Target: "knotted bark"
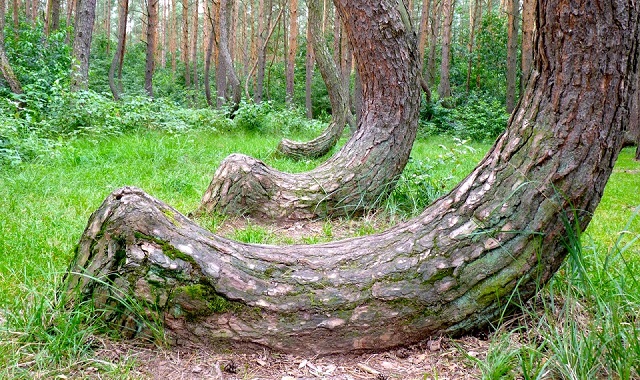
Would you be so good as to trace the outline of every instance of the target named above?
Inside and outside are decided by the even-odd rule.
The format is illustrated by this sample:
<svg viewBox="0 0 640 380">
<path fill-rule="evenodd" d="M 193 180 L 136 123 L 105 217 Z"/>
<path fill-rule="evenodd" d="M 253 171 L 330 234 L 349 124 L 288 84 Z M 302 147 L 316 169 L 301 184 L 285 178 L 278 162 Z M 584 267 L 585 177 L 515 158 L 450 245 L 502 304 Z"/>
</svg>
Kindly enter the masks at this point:
<svg viewBox="0 0 640 380">
<path fill-rule="evenodd" d="M 604 6 L 589 5 L 575 6 L 567 0 L 539 0 L 537 49 L 532 80 L 507 129 L 474 171 L 447 195 L 438 200 L 416 218 L 380 234 L 317 245 L 272 246 L 243 244 L 225 239 L 204 230 L 172 208 L 138 190 L 129 187 L 114 192 L 92 216 L 80 242 L 68 284 L 71 302 L 79 303 L 91 298 L 98 308 L 113 310 L 103 316 L 119 325 L 136 327 L 128 308 L 118 308 L 117 296 L 130 295 L 163 319 L 168 336 L 176 343 L 199 343 L 215 345 L 257 344 L 288 352 L 320 354 L 360 350 L 378 350 L 414 343 L 433 335 L 465 333 L 486 326 L 504 312 L 515 290 L 524 301 L 552 276 L 566 256 L 567 226 L 585 229 L 602 194 L 622 144 L 624 127 L 629 117 L 629 93 L 634 93 L 637 68 L 638 12 L 632 0 L 612 0 Z M 367 1 L 335 0 L 340 7 L 357 3 L 356 8 Z"/>
<path fill-rule="evenodd" d="M 319 216 L 339 216 L 355 214 L 374 207 L 390 193 L 407 162 L 416 135 L 420 96 L 417 81 L 419 66 L 416 49 L 416 38 L 403 1 L 388 0 L 377 3 L 349 3 L 335 2 L 352 45 L 359 47 L 353 51 L 363 84 L 363 111 L 358 130 L 338 153 L 312 171 L 298 174 L 282 173 L 255 159 L 242 155 L 232 155 L 225 159 L 215 174 L 202 199 L 198 213 L 218 212 L 237 214 L 259 214 L 274 218 L 313 218 Z M 340 128 L 346 116 L 347 107 L 342 115 L 335 115 L 335 127 Z M 349 95 L 345 94 L 340 102 L 347 104 Z"/>
</svg>

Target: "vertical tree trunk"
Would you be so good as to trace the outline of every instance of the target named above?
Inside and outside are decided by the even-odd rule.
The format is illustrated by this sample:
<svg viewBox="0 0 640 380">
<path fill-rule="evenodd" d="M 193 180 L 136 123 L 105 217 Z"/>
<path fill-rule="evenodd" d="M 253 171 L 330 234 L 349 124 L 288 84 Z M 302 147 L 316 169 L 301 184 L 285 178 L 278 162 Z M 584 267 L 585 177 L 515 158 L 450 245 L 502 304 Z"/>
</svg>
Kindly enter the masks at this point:
<svg viewBox="0 0 640 380">
<path fill-rule="evenodd" d="M 271 8 L 271 0 L 268 0 L 269 4 L 268 11 L 264 0 L 259 0 L 258 11 L 259 11 L 258 20 L 258 45 L 257 58 L 256 87 L 254 97 L 254 102 L 259 103 L 263 100 L 264 86 L 264 79 L 266 63 L 266 50 L 268 41 L 267 36 L 267 32 L 269 28 L 269 22 L 265 24 L 265 20 L 270 20 Z M 269 13 L 269 17 L 267 19 L 267 12 Z"/>
<path fill-rule="evenodd" d="M 314 70 L 314 54 L 313 50 L 312 41 L 310 22 L 311 17 L 309 14 L 308 18 L 306 36 L 306 54 L 305 77 L 305 101 L 306 115 L 308 119 L 313 119 L 312 86 Z"/>
<path fill-rule="evenodd" d="M 147 0 L 148 23 L 147 30 L 146 62 L 145 67 L 145 90 L 149 97 L 153 97 L 153 75 L 155 71 L 155 58 L 158 23 L 158 12 L 159 0 Z"/>
<path fill-rule="evenodd" d="M 187 88 L 191 87 L 191 77 L 189 63 L 189 22 L 188 20 L 189 16 L 189 0 L 182 0 L 182 40 L 181 57 L 184 64 L 185 70 L 184 74 L 185 84 Z"/>
<path fill-rule="evenodd" d="M 444 17 L 442 28 L 442 53 L 440 73 L 440 82 L 438 88 L 438 92 L 440 99 L 445 99 L 451 96 L 450 77 L 450 53 L 452 29 L 451 30 L 452 25 L 454 8 L 454 0 L 442 0 L 442 13 Z"/>
<path fill-rule="evenodd" d="M 380 350 L 420 342 L 433 336 L 458 335 L 485 327 L 509 312 L 513 295 L 525 303 L 557 270 L 567 254 L 567 243 L 572 233 L 567 227 L 585 230 L 599 202 L 621 146 L 624 126 L 628 121 L 631 95 L 635 92 L 638 46 L 638 5 L 632 0 L 610 0 L 605 7 L 586 7 L 567 0 L 540 0 L 538 16 L 540 29 L 532 79 L 507 128 L 478 166 L 456 187 L 414 219 L 376 235 L 317 245 L 272 246 L 243 244 L 218 237 L 196 225 L 174 209 L 136 189 L 125 188 L 112 193 L 90 219 L 76 251 L 67 286 L 73 304 L 91 300 L 102 318 L 113 323 L 114 327 L 134 335 L 142 326 L 130 309 L 117 302 L 125 296 L 133 298 L 164 322 L 166 334 L 176 343 L 203 343 L 218 347 L 235 347 L 244 343 L 309 355 L 364 350 Z M 391 11 L 392 4 L 381 1 L 336 0 L 347 27 L 377 29 L 383 16 L 396 32 L 401 15 Z M 356 61 L 361 63 L 363 44 L 356 44 Z M 381 41 L 357 29 L 350 34 Z M 403 97 L 386 99 L 395 105 L 407 99 L 402 93 Z M 403 39 L 388 33 L 389 44 Z M 367 61 L 378 70 L 385 62 Z M 556 38 L 572 29 L 572 38 Z M 396 77 L 386 83 L 394 87 Z M 418 67 L 409 75 L 417 77 Z"/>
<path fill-rule="evenodd" d="M 517 96 L 517 66 L 518 31 L 519 9 L 519 0 L 508 0 L 508 31 L 507 54 L 507 69 L 506 78 L 507 82 L 506 89 L 506 110 L 509 114 L 514 110 Z"/>
<path fill-rule="evenodd" d="M 207 45 L 205 51 L 204 76 L 205 97 L 208 105 L 213 108 L 214 104 L 211 92 L 210 79 L 211 64 L 215 39 L 216 34 L 213 25 L 214 21 L 213 17 L 211 13 L 211 8 L 216 4 L 212 4 L 211 6 L 207 6 L 204 20 L 204 28 L 209 31 L 207 34 Z M 209 0 L 203 0 L 208 3 Z"/>
<path fill-rule="evenodd" d="M 534 34 L 535 24 L 534 24 L 536 4 L 537 0 L 523 0 L 522 21 L 522 27 L 521 70 L 521 78 L 520 83 L 521 93 L 523 93 L 529 79 L 532 68 L 533 54 Z"/>
<path fill-rule="evenodd" d="M 0 0 L 0 72 L 3 78 L 7 83 L 12 92 L 16 94 L 20 94 L 23 93 L 22 87 L 9 62 L 7 56 L 4 45 L 4 38 L 5 16 L 5 0 Z"/>
<path fill-rule="evenodd" d="M 159 4 L 161 10 L 160 14 L 162 15 L 160 24 L 160 30 L 162 38 L 158 48 L 160 56 L 160 62 L 161 68 L 166 69 L 167 58 L 168 42 L 169 7 L 168 0 L 163 3 Z"/>
<path fill-rule="evenodd" d="M 429 86 L 433 86 L 435 83 L 436 73 L 435 69 L 436 61 L 436 53 L 437 39 L 440 33 L 441 28 L 442 10 L 442 2 L 445 0 L 433 0 L 435 7 L 435 11 L 430 23 L 431 27 L 430 37 L 429 44 L 429 52 L 427 66 L 427 81 Z"/>
<path fill-rule="evenodd" d="M 289 105 L 293 103 L 294 93 L 294 84 L 295 60 L 297 53 L 298 22 L 298 11 L 297 13 L 298 4 L 298 0 L 290 0 L 290 21 L 287 65 L 286 72 L 286 101 Z"/>
<path fill-rule="evenodd" d="M 51 32 L 55 31 L 59 29 L 60 18 L 60 14 L 61 0 L 48 0 L 47 3 L 46 14 L 45 27 L 44 31 L 45 35 L 49 36 Z"/>
<path fill-rule="evenodd" d="M 199 23 L 199 4 L 198 0 L 194 0 L 194 6 L 192 23 L 191 40 L 191 68 L 193 77 L 192 82 L 195 91 L 194 96 L 198 92 L 199 86 L 197 63 L 197 54 Z"/>
<path fill-rule="evenodd" d="M 175 73 L 177 68 L 177 15 L 176 0 L 171 0 L 170 26 L 169 49 L 171 56 L 171 65 L 172 77 Z"/>
<path fill-rule="evenodd" d="M 234 110 L 239 105 L 241 98 L 240 82 L 235 71 L 229 48 L 229 38 L 230 20 L 233 9 L 233 4 L 232 0 L 220 0 L 220 7 L 218 20 L 219 22 L 218 32 L 219 30 L 218 48 L 221 71 L 217 72 L 217 78 L 221 77 L 225 78 L 224 84 L 218 88 L 218 99 L 223 102 L 226 97 L 226 88 L 229 83 L 232 90 L 232 101 L 231 105 Z M 218 104 L 219 107 L 223 104 Z"/>
<path fill-rule="evenodd" d="M 469 92 L 473 68 L 473 56 L 475 41 L 475 35 L 477 24 L 481 18 L 481 0 L 473 0 L 470 4 L 470 10 L 469 33 L 469 41 L 467 47 L 468 52 L 467 65 L 466 87 L 466 91 Z"/>
<path fill-rule="evenodd" d="M 73 57 L 71 76 L 71 89 L 75 91 L 88 88 L 88 78 L 90 51 L 96 10 L 96 0 L 78 0 L 78 6 L 75 23 L 72 58 Z"/>
<path fill-rule="evenodd" d="M 106 43 L 105 50 L 107 55 L 111 54 L 110 53 L 111 41 L 111 15 L 112 5 L 111 0 L 105 0 L 105 25 Z"/>
<path fill-rule="evenodd" d="M 14 31 L 17 31 L 19 28 L 19 0 L 13 0 L 12 3 L 12 18 Z"/>
<path fill-rule="evenodd" d="M 116 84 L 114 76 L 117 70 L 121 74 L 126 44 L 128 10 L 129 4 L 129 0 L 119 0 L 119 5 L 118 10 L 119 14 L 117 44 L 116 51 L 112 60 L 108 76 L 110 89 L 115 100 L 120 100 L 120 92 L 122 89 L 122 83 Z"/>
<path fill-rule="evenodd" d="M 428 34 L 428 23 L 430 11 L 431 0 L 422 0 L 422 7 L 418 39 L 418 49 L 419 57 L 421 64 L 424 70 L 425 52 Z"/>
</svg>

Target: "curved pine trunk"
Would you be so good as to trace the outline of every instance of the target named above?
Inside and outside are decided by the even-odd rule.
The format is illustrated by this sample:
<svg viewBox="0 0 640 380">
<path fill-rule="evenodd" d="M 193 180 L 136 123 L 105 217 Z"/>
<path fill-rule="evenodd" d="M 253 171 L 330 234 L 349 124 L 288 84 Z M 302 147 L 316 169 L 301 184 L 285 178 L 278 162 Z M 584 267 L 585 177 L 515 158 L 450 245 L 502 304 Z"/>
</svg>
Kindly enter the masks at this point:
<svg viewBox="0 0 640 380">
<path fill-rule="evenodd" d="M 274 218 L 313 218 L 319 216 L 338 216 L 354 214 L 373 207 L 388 195 L 406 165 L 416 134 L 420 95 L 416 82 L 419 69 L 414 32 L 402 1 L 387 0 L 379 4 L 337 5 L 342 17 L 353 46 L 360 46 L 354 53 L 363 84 L 363 113 L 358 130 L 338 153 L 312 171 L 295 174 L 282 173 L 250 157 L 234 154 L 225 159 L 217 171 L 204 195 L 198 213 L 215 212 L 264 215 Z M 340 101 L 348 105 L 348 92 Z M 371 24 L 384 25 L 384 28 L 368 28 Z M 337 127 L 344 123 L 335 118 Z"/>
<path fill-rule="evenodd" d="M 327 88 L 332 109 L 332 119 L 327 128 L 316 138 L 307 142 L 300 142 L 284 139 L 278 144 L 277 151 L 281 154 L 297 159 L 322 157 L 332 149 L 341 137 L 347 121 L 354 122 L 349 109 L 349 96 L 348 87 L 342 82 L 340 73 L 326 45 L 322 32 L 322 11 L 318 1 L 308 1 L 308 18 L 311 41 L 317 64 Z"/>
<path fill-rule="evenodd" d="M 85 273 L 91 277 L 70 275 L 69 289 L 75 303 L 91 298 L 99 309 L 114 305 L 113 295 L 128 294 L 157 312 L 164 322 L 167 334 L 176 343 L 197 342 L 215 345 L 257 344 L 288 352 L 321 354 L 358 350 L 378 350 L 413 343 L 437 334 L 462 334 L 496 321 L 516 288 L 524 301 L 558 269 L 566 254 L 567 224 L 585 229 L 602 194 L 622 144 L 623 126 L 629 119 L 629 94 L 636 90 L 638 11 L 632 0 L 612 0 L 600 8 L 592 3 L 575 6 L 567 0 L 543 0 L 539 1 L 537 49 L 531 81 L 506 130 L 474 171 L 447 195 L 438 200 L 416 218 L 380 234 L 317 245 L 270 246 L 242 244 L 213 235 L 168 206 L 136 189 L 126 188 L 114 192 L 92 216 L 80 242 L 72 271 Z M 122 326 L 135 326 L 126 310 L 116 309 L 102 316 Z M 342 13 L 349 6 L 352 14 L 359 14 L 364 0 L 336 0 Z M 88 278 L 104 278 L 103 284 Z"/>
</svg>

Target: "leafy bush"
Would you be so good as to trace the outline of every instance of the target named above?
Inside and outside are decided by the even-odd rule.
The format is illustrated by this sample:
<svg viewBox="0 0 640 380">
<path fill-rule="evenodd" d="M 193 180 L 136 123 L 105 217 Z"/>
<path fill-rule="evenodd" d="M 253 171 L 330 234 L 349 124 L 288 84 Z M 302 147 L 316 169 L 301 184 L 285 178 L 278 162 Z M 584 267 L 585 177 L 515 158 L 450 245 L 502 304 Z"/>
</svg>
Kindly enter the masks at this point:
<svg viewBox="0 0 640 380">
<path fill-rule="evenodd" d="M 441 134 L 450 134 L 464 139 L 468 138 L 478 141 L 485 141 L 495 139 L 506 127 L 509 116 L 505 111 L 503 103 L 497 99 L 483 94 L 472 92 L 463 99 L 448 99 L 459 103 L 453 108 L 446 107 L 440 102 L 424 106 L 421 111 L 420 130 L 420 135 Z"/>
</svg>

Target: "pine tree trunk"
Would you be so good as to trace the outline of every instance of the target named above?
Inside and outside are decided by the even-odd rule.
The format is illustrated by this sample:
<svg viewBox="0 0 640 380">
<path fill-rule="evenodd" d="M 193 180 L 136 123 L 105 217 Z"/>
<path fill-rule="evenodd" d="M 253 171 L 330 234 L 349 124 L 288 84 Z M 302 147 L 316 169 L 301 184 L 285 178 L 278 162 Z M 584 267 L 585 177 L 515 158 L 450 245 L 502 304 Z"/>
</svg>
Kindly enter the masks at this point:
<svg viewBox="0 0 640 380">
<path fill-rule="evenodd" d="M 158 23 L 158 12 L 159 0 L 147 0 L 147 9 L 148 17 L 146 54 L 145 75 L 145 91 L 149 97 L 153 97 L 153 75 L 155 71 L 155 57 Z"/>
<path fill-rule="evenodd" d="M 308 1 L 310 39 L 311 45 L 320 72 L 326 85 L 332 109 L 332 120 L 322 134 L 309 142 L 300 142 L 284 139 L 280 142 L 277 149 L 279 153 L 296 159 L 320 157 L 328 153 L 335 145 L 341 136 L 348 120 L 354 120 L 349 109 L 349 97 L 348 86 L 345 86 L 343 75 L 333 59 L 326 44 L 324 36 L 320 34 L 321 26 L 321 11 L 317 1 Z"/>
<path fill-rule="evenodd" d="M 288 55 L 286 71 L 286 101 L 289 105 L 293 103 L 294 93 L 294 84 L 295 62 L 297 51 L 298 23 L 298 11 L 297 13 L 298 4 L 298 0 L 290 0 L 290 19 L 288 49 Z"/>
<path fill-rule="evenodd" d="M 177 15 L 176 0 L 171 0 L 171 12 L 170 29 L 169 48 L 171 55 L 171 63 L 172 77 L 175 73 L 177 68 Z"/>
<path fill-rule="evenodd" d="M 425 50 L 427 45 L 428 29 L 428 24 L 429 16 L 430 12 L 431 0 L 422 0 L 422 7 L 420 23 L 418 39 L 418 47 L 419 57 L 421 64 L 421 72 L 424 68 L 424 64 Z"/>
<path fill-rule="evenodd" d="M 191 78 L 189 62 L 189 21 L 188 22 L 189 14 L 189 0 L 182 0 L 182 42 L 181 57 L 184 64 L 185 70 L 184 74 L 185 86 L 187 88 L 191 87 Z"/>
<path fill-rule="evenodd" d="M 451 44 L 452 26 L 454 7 L 453 0 L 442 0 L 442 14 L 444 15 L 442 37 L 442 50 L 440 74 L 440 82 L 438 88 L 438 92 L 440 99 L 445 99 L 451 96 L 450 76 L 450 52 Z"/>
<path fill-rule="evenodd" d="M 221 349 L 251 344 L 299 354 L 321 354 L 361 350 L 380 350 L 413 343 L 441 334 L 456 335 L 482 328 L 501 317 L 516 289 L 519 302 L 527 301 L 556 271 L 566 256 L 567 227 L 586 229 L 602 194 L 621 147 L 624 127 L 629 118 L 630 98 L 636 86 L 638 43 L 638 8 L 632 0 L 611 0 L 606 7 L 579 7 L 566 0 L 540 0 L 537 16 L 540 28 L 531 81 L 505 132 L 468 178 L 414 219 L 376 235 L 316 245 L 273 246 L 244 244 L 218 237 L 202 229 L 170 207 L 136 189 L 125 188 L 112 193 L 91 218 L 79 244 L 68 284 L 72 304 L 92 300 L 97 310 L 108 310 L 98 315 L 133 335 L 142 329 L 128 307 L 117 307 L 123 295 L 137 299 L 161 320 L 171 341 L 180 344 L 206 344 Z M 363 25 L 378 26 L 384 17 L 389 42 L 397 42 L 397 55 L 405 51 L 398 13 L 386 1 L 336 0 L 341 15 L 351 15 L 347 29 Z M 365 44 L 354 44 L 358 63 L 367 56 Z M 358 24 L 356 16 L 365 10 L 374 22 Z M 406 100 L 406 92 L 392 94 L 396 103 Z M 417 70 L 405 66 L 405 75 L 417 77 Z M 571 29 L 572 38 L 556 38 Z M 380 61 L 368 61 L 380 71 Z M 350 33 L 355 37 L 363 33 L 356 29 Z M 391 78 L 386 84 L 393 85 L 398 78 Z M 417 101 L 408 106 L 417 110 Z"/>
<path fill-rule="evenodd" d="M 233 3 L 229 0 L 220 0 L 220 8 L 218 20 L 219 24 L 219 32 L 218 47 L 220 66 L 221 70 L 217 72 L 217 78 L 225 78 L 223 84 L 218 89 L 218 99 L 224 101 L 226 97 L 226 92 L 227 84 L 230 84 L 232 91 L 232 99 L 231 106 L 234 111 L 237 108 L 241 99 L 241 93 L 240 82 L 233 65 L 233 61 L 229 49 L 229 34 L 231 14 L 233 10 Z M 219 107 L 223 104 L 218 104 Z"/>
<path fill-rule="evenodd" d="M 199 4 L 198 0 L 194 0 L 194 7 L 192 23 L 191 40 L 191 68 L 193 77 L 192 81 L 193 87 L 196 93 L 198 92 L 199 88 L 197 61 L 198 32 L 199 28 Z M 194 97 L 196 96 L 194 93 Z"/>
<path fill-rule="evenodd" d="M 514 110 L 517 96 L 516 92 L 517 86 L 517 65 L 518 31 L 519 9 L 519 0 L 508 0 L 508 31 L 507 54 L 507 69 L 506 78 L 507 82 L 506 89 L 506 109 L 507 113 L 511 113 Z"/>
<path fill-rule="evenodd" d="M 254 95 L 254 99 L 255 103 L 259 103 L 263 100 L 264 86 L 264 81 L 266 62 L 266 50 L 268 41 L 267 36 L 267 32 L 270 26 L 269 22 L 271 18 L 271 1 L 269 0 L 269 17 L 267 18 L 267 8 L 265 4 L 265 0 L 259 0 L 258 11 L 259 11 L 258 20 L 258 41 L 257 62 L 256 83 L 256 87 Z M 265 26 L 264 20 L 268 20 Z"/>
<path fill-rule="evenodd" d="M 521 78 L 520 83 L 521 93 L 523 93 L 528 81 L 532 68 L 534 36 L 534 30 L 535 26 L 534 24 L 536 1 L 538 0 L 523 0 L 522 21 L 522 36 L 521 59 Z"/>
<path fill-rule="evenodd" d="M 312 87 L 313 80 L 314 68 L 314 53 L 312 43 L 312 38 L 310 24 L 311 26 L 311 17 L 309 14 L 308 19 L 306 37 L 307 44 L 306 45 L 306 54 L 305 77 L 305 101 L 306 115 L 308 119 L 312 119 L 313 117 Z"/>
<path fill-rule="evenodd" d="M 207 37 L 207 45 L 205 51 L 204 74 L 204 80 L 205 96 L 208 106 L 213 107 L 214 103 L 211 92 L 210 77 L 211 66 L 216 34 L 215 32 L 214 23 L 214 19 L 211 13 L 211 5 L 206 8 L 204 28 L 210 32 L 206 33 Z"/>
<path fill-rule="evenodd" d="M 111 91 L 115 100 L 120 100 L 120 89 L 122 84 L 117 85 L 114 79 L 116 71 L 121 72 L 122 68 L 124 53 L 125 55 L 126 39 L 127 32 L 126 34 L 129 0 L 120 0 L 118 9 L 119 13 L 118 30 L 118 40 L 115 54 L 111 63 L 108 78 Z"/>
<path fill-rule="evenodd" d="M 60 10 L 61 4 L 60 0 L 48 0 L 47 3 L 45 30 L 44 28 L 45 35 L 49 36 L 50 33 L 59 29 L 60 15 Z"/>
<path fill-rule="evenodd" d="M 470 90 L 473 67 L 473 56 L 475 45 L 475 36 L 477 24 L 481 17 L 481 0 L 474 0 L 470 5 L 469 35 L 469 41 L 467 46 L 468 54 L 467 63 L 466 90 L 468 93 Z"/>
<path fill-rule="evenodd" d="M 429 86 L 433 86 L 435 83 L 436 73 L 435 69 L 436 61 L 436 50 L 437 40 L 440 33 L 441 28 L 442 10 L 442 2 L 445 0 L 433 0 L 436 1 L 434 15 L 430 22 L 431 28 L 429 43 L 429 53 L 427 63 L 427 67 L 426 72 L 427 82 Z"/>
<path fill-rule="evenodd" d="M 73 60 L 71 74 L 71 89 L 74 91 L 88 88 L 88 77 L 90 53 L 96 8 L 96 0 L 78 0 L 77 7 L 77 11 L 74 32 L 73 49 L 72 54 Z"/>
</svg>

